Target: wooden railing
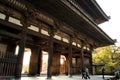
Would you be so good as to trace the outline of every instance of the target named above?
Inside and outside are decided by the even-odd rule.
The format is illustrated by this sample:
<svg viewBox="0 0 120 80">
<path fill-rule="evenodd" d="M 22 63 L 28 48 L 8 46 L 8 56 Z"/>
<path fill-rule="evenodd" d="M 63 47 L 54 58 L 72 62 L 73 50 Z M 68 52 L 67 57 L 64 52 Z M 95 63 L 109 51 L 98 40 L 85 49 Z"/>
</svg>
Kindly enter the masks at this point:
<svg viewBox="0 0 120 80">
<path fill-rule="evenodd" d="M 12 54 L 14 53 L 7 52 L 5 53 L 0 51 L 0 77 L 5 76 L 3 77 L 7 76 L 5 77 L 10 76 L 14 76 L 15 74 L 15 69 L 17 61 L 16 55 Z"/>
</svg>

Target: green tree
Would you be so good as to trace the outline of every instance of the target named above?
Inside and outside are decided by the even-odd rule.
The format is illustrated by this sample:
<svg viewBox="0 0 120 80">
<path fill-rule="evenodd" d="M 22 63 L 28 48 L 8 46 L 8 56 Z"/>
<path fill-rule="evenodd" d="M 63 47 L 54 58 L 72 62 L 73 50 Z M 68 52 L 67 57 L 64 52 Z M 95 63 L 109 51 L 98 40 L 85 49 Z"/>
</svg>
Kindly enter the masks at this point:
<svg viewBox="0 0 120 80">
<path fill-rule="evenodd" d="M 101 69 L 97 71 L 102 71 L 100 70 L 104 67 L 106 71 L 106 73 L 110 74 L 111 73 L 112 73 L 117 70 L 119 69 L 120 70 L 119 68 L 120 64 L 120 58 L 119 60 L 120 56 L 120 52 L 119 54 L 120 50 L 119 47 L 113 46 L 108 46 L 104 47 L 98 48 L 93 51 L 93 56 L 92 54 L 93 58 L 93 62 L 96 63 L 105 63 L 105 66 L 104 66 L 98 69 Z"/>
</svg>

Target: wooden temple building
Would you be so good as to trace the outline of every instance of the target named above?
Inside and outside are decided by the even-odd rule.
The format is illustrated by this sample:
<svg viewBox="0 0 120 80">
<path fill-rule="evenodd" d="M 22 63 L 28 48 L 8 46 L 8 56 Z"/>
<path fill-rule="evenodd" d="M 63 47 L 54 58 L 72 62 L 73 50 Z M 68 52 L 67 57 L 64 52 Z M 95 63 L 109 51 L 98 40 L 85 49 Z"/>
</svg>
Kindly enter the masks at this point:
<svg viewBox="0 0 120 80">
<path fill-rule="evenodd" d="M 0 78 L 5 77 L 3 78 L 12 77 L 17 78 L 21 78 L 22 67 L 23 63 L 23 55 L 24 57 L 25 48 L 29 48 L 31 51 L 31 53 L 29 65 L 29 70 L 28 75 L 30 76 L 39 75 L 41 74 L 42 66 L 42 61 L 45 59 L 42 59 L 43 54 L 42 56 L 43 51 L 47 52 L 48 54 L 47 78 L 51 78 L 53 74 L 54 75 L 65 74 L 71 76 L 74 74 L 80 74 L 80 69 L 84 66 L 88 67 L 91 74 L 92 74 L 92 50 L 98 47 L 100 47 L 114 44 L 116 42 L 110 38 L 105 32 L 98 27 L 98 24 L 102 23 L 109 20 L 109 18 L 100 7 L 95 0 L 0 0 Z M 61 57 L 61 55 L 65 57 L 63 66 L 61 67 L 60 61 Z"/>
</svg>

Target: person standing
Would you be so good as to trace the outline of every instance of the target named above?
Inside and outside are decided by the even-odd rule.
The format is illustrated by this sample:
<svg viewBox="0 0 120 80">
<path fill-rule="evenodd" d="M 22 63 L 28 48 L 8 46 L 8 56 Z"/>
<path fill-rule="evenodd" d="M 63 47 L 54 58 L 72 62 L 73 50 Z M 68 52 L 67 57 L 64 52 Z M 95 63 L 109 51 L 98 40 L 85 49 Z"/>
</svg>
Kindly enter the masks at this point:
<svg viewBox="0 0 120 80">
<path fill-rule="evenodd" d="M 86 79 L 86 72 L 85 67 L 82 67 L 82 80 L 83 78 Z"/>
<path fill-rule="evenodd" d="M 86 78 L 89 78 L 90 80 L 89 71 L 89 70 L 86 66 Z"/>
<path fill-rule="evenodd" d="M 103 78 L 104 80 L 105 69 L 103 67 L 102 72 Z"/>
<path fill-rule="evenodd" d="M 120 75 L 120 71 L 118 70 L 114 73 L 115 75 L 115 79 L 118 80 L 119 80 Z"/>
</svg>

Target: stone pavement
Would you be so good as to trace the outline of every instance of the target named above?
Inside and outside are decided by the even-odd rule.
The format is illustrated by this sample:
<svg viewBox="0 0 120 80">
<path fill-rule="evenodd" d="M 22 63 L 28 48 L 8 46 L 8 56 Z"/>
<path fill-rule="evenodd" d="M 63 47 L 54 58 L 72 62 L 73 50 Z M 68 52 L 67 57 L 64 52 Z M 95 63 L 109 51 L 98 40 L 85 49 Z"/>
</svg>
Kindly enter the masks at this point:
<svg viewBox="0 0 120 80">
<path fill-rule="evenodd" d="M 82 79 L 81 75 L 74 75 L 71 77 L 66 76 L 66 75 L 52 76 L 52 79 L 46 79 L 46 75 L 40 75 L 42 76 L 29 77 L 23 77 L 20 79 L 11 79 L 14 80 L 86 80 L 86 79 Z M 103 80 L 102 78 L 102 75 L 90 75 L 91 79 L 87 79 L 88 80 Z M 106 80 L 110 78 L 114 76 L 111 76 L 105 75 L 105 79 L 103 79 Z"/>
</svg>

